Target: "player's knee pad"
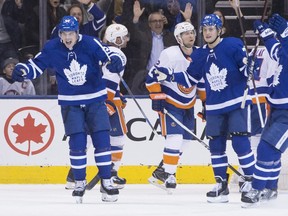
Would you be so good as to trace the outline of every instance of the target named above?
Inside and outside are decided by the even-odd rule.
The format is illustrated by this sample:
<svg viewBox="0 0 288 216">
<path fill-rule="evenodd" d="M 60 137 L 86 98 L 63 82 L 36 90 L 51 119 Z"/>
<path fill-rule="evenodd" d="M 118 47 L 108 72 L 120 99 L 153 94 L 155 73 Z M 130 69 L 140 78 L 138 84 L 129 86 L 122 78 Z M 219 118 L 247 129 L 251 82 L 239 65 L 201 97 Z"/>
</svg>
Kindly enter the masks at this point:
<svg viewBox="0 0 288 216">
<path fill-rule="evenodd" d="M 287 137 L 288 125 L 278 122 L 274 122 L 271 127 L 270 127 L 266 129 L 265 127 L 265 131 L 262 135 L 261 139 L 265 140 L 268 143 L 273 146 L 277 149 L 283 153 L 287 148 L 288 146 L 288 139 Z"/>
<path fill-rule="evenodd" d="M 123 135 L 119 136 L 110 136 L 110 139 L 111 147 L 122 147 L 122 149 L 125 143 L 125 136 Z"/>
<path fill-rule="evenodd" d="M 184 137 L 180 134 L 175 134 L 173 135 L 168 135 L 166 136 L 166 140 L 164 146 L 165 144 L 165 148 L 175 150 L 180 150 L 182 144 L 183 138 Z"/>
<path fill-rule="evenodd" d="M 266 140 L 261 139 L 257 149 L 257 161 L 276 161 L 280 159 L 281 157 L 281 152 L 272 145 L 269 145 L 271 144 L 265 141 Z"/>
<path fill-rule="evenodd" d="M 245 136 L 237 135 L 232 135 L 231 140 L 232 138 L 232 146 L 234 150 L 238 156 L 244 155 L 250 152 L 251 152 L 251 148 L 250 143 L 248 136 L 244 135 Z"/>
<path fill-rule="evenodd" d="M 86 151 L 87 138 L 87 134 L 83 132 L 81 133 L 71 134 L 70 137 L 69 141 L 69 145 L 70 151 L 74 151 L 77 152 L 85 150 Z"/>
<path fill-rule="evenodd" d="M 215 137 L 210 137 L 209 143 L 210 153 L 213 154 L 224 154 L 226 151 L 226 142 L 227 140 L 225 136 L 213 136 Z"/>
<path fill-rule="evenodd" d="M 102 131 L 98 131 L 91 134 L 91 136 L 94 148 L 96 153 L 99 152 L 107 151 L 111 149 L 110 141 L 110 137 L 109 132 L 108 130 L 104 130 Z"/>
</svg>

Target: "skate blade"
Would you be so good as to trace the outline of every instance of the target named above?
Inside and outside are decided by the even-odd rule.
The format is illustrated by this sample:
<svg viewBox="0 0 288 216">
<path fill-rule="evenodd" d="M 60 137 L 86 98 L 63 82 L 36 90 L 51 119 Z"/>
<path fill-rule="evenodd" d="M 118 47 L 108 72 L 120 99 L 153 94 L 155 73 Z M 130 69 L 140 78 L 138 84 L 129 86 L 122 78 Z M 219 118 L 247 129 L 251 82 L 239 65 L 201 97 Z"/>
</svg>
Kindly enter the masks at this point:
<svg viewBox="0 0 288 216">
<path fill-rule="evenodd" d="M 149 183 L 163 190 L 164 190 L 170 195 L 172 194 L 174 189 L 172 188 L 166 188 L 163 182 L 157 179 L 152 176 L 152 178 L 151 176 L 148 180 Z"/>
<path fill-rule="evenodd" d="M 75 183 L 73 182 L 67 182 L 65 186 L 65 189 L 68 190 L 74 190 L 75 186 Z"/>
<path fill-rule="evenodd" d="M 83 197 L 75 196 L 76 203 L 78 204 L 82 204 L 83 202 Z"/>
<path fill-rule="evenodd" d="M 207 202 L 210 203 L 225 203 L 229 202 L 228 195 L 221 195 L 217 197 L 207 197 Z"/>
<path fill-rule="evenodd" d="M 252 203 L 248 203 L 242 202 L 241 205 L 242 208 L 254 208 L 259 206 L 260 204 L 260 202 Z"/>
<path fill-rule="evenodd" d="M 102 201 L 105 202 L 116 202 L 118 199 L 118 195 L 109 195 L 105 193 L 102 193 Z"/>
</svg>

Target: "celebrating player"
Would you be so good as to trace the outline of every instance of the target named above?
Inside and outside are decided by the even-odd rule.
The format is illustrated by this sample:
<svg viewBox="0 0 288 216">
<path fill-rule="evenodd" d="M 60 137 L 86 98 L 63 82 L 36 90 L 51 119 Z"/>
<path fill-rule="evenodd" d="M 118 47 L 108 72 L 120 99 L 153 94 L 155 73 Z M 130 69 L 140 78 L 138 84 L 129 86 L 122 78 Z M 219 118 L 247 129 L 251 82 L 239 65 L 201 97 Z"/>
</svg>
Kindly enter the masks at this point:
<svg viewBox="0 0 288 216">
<path fill-rule="evenodd" d="M 70 159 L 71 165 L 75 179 L 75 188 L 72 194 L 76 199 L 76 203 L 81 203 L 85 192 L 86 180 L 86 165 L 87 161 L 86 148 L 87 139 L 86 128 L 87 127 L 93 142 L 95 162 L 96 162 L 101 180 L 101 186 L 102 200 L 110 202 L 118 199 L 119 190 L 113 187 L 111 179 L 111 150 L 109 134 L 110 127 L 108 114 L 105 102 L 107 98 L 107 92 L 100 68 L 101 64 L 106 63 L 110 72 L 120 73 L 123 69 L 121 58 L 112 54 L 108 47 L 104 47 L 97 39 L 89 36 L 79 34 L 79 24 L 75 17 L 71 16 L 64 16 L 59 25 L 59 37 L 48 41 L 40 52 L 26 64 L 18 63 L 15 68 L 12 75 L 13 79 L 22 82 L 25 78 L 34 79 L 43 74 L 46 68 L 55 68 L 57 81 L 59 85 L 58 103 L 61 107 L 61 111 L 66 135 L 69 136 Z"/>
<path fill-rule="evenodd" d="M 204 78 L 205 82 L 206 98 L 206 135 L 209 139 L 209 143 L 212 165 L 216 182 L 215 187 L 206 194 L 208 202 L 228 202 L 228 193 L 229 195 L 227 170 L 228 164 L 228 158 L 226 154 L 226 143 L 228 135 L 231 135 L 232 146 L 238 157 L 239 163 L 247 179 L 252 177 L 255 161 L 248 137 L 250 130 L 249 123 L 249 104 L 251 104 L 251 100 L 247 100 L 244 109 L 241 109 L 241 103 L 243 99 L 243 93 L 246 86 L 248 73 L 246 64 L 247 60 L 245 49 L 241 40 L 236 38 L 221 38 L 222 21 L 216 14 L 205 15 L 201 22 L 201 30 L 206 44 L 191 54 L 192 61 L 187 69 L 188 74 L 193 78 L 196 84 L 200 79 Z M 175 73 L 162 68 L 158 68 L 160 77 L 163 73 L 169 79 L 173 79 L 179 82 L 183 81 L 184 76 L 180 76 Z M 243 190 L 249 190 L 249 184 L 251 187 L 251 182 L 246 181 Z"/>
<path fill-rule="evenodd" d="M 256 205 L 263 199 L 268 200 L 273 199 L 277 197 L 277 185 L 281 167 L 281 155 L 288 147 L 287 133 L 288 129 L 288 92 L 287 83 L 288 75 L 287 71 L 288 49 L 288 29 L 287 22 L 284 18 L 277 14 L 274 14 L 269 20 L 270 29 L 267 24 L 257 20 L 254 23 L 255 32 L 260 34 L 259 35 L 263 41 L 272 59 L 278 62 L 277 70 L 271 70 L 267 77 L 268 87 L 269 85 L 267 100 L 271 108 L 268 118 L 261 136 L 260 142 L 257 149 L 257 158 L 254 175 L 253 174 L 252 189 L 247 193 L 241 195 L 242 207 L 250 207 Z M 278 41 L 275 39 L 273 29 L 276 33 Z"/>
</svg>

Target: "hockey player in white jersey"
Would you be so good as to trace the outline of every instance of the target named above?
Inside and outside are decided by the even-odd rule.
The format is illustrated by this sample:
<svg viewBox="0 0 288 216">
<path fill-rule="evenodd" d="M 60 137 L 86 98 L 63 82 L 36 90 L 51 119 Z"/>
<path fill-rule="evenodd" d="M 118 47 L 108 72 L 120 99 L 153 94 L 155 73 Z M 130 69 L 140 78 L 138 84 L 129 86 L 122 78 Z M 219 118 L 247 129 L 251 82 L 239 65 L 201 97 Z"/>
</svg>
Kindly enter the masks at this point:
<svg viewBox="0 0 288 216">
<path fill-rule="evenodd" d="M 228 165 L 228 158 L 226 154 L 226 144 L 228 135 L 231 136 L 233 150 L 237 153 L 239 163 L 247 180 L 251 180 L 253 174 L 255 161 L 253 152 L 252 152 L 249 140 L 250 125 L 249 116 L 249 104 L 251 104 L 251 99 L 246 101 L 244 109 L 241 109 L 241 103 L 243 99 L 243 93 L 246 86 L 248 73 L 247 68 L 247 57 L 243 43 L 240 39 L 231 37 L 225 38 L 220 38 L 222 26 L 221 18 L 214 14 L 209 14 L 202 19 L 200 28 L 206 43 L 204 46 L 194 51 L 191 56 L 192 61 L 187 69 L 189 75 L 196 85 L 200 79 L 204 78 L 205 82 L 206 98 L 206 135 L 209 139 L 209 144 L 212 166 L 214 173 L 216 184 L 213 189 L 206 194 L 208 202 L 229 202 L 228 195 L 229 194 L 227 169 Z M 158 68 L 159 73 L 159 77 L 163 77 L 181 82 L 185 80 L 185 73 L 181 76 L 177 73 L 166 68 Z M 246 181 L 247 186 L 251 185 L 251 182 Z"/>
<path fill-rule="evenodd" d="M 111 150 L 109 132 L 110 128 L 109 119 L 105 102 L 107 98 L 107 92 L 100 68 L 102 64 L 106 64 L 110 72 L 120 73 L 123 69 L 119 56 L 113 56 L 108 47 L 104 47 L 97 39 L 89 36 L 79 34 L 79 24 L 75 17 L 69 16 L 64 16 L 61 21 L 59 27 L 59 38 L 52 39 L 46 43 L 44 47 L 34 58 L 29 60 L 27 64 L 20 63 L 16 65 L 12 75 L 13 80 L 22 82 L 25 78 L 34 79 L 42 75 L 46 68 L 54 68 L 56 72 L 56 77 L 58 84 L 58 102 L 61 107 L 61 111 L 66 135 L 70 137 L 69 142 L 70 153 L 69 153 L 71 165 L 75 179 L 75 188 L 72 194 L 76 199 L 76 203 L 82 203 L 82 198 L 85 192 L 86 180 L 86 172 L 87 158 L 86 151 L 87 135 L 86 127 L 88 128 L 95 149 L 94 156 L 101 180 L 101 186 L 102 200 L 107 202 L 116 201 L 119 193 L 118 189 L 114 187 L 111 178 Z"/>
<path fill-rule="evenodd" d="M 263 200 L 269 200 L 277 197 L 277 180 L 278 180 L 281 168 L 281 154 L 286 151 L 288 144 L 287 134 L 288 128 L 288 89 L 287 85 L 288 75 L 288 28 L 287 21 L 278 14 L 274 14 L 269 20 L 269 25 L 258 20 L 254 21 L 254 28 L 256 33 L 258 33 L 265 45 L 271 58 L 277 62 L 278 66 L 276 70 L 271 70 L 269 75 L 267 73 L 268 91 L 267 100 L 271 108 L 268 118 L 263 131 L 261 137 L 257 150 L 257 159 L 255 167 L 255 171 L 253 175 L 252 188 L 248 193 L 241 195 L 242 207 L 246 208 L 257 205 Z M 276 33 L 277 41 L 274 35 L 273 29 Z"/>
<path fill-rule="evenodd" d="M 152 109 L 159 113 L 162 135 L 165 136 L 165 140 L 163 154 L 163 167 L 159 166 L 152 174 L 152 177 L 149 178 L 149 182 L 154 185 L 159 186 L 164 189 L 169 190 L 176 188 L 176 171 L 179 159 L 185 144 L 189 143 L 193 137 L 182 128 L 168 116 L 162 112 L 164 108 L 188 128 L 192 131 L 194 130 L 194 106 L 196 99 L 197 90 L 202 100 L 205 100 L 204 82 L 198 86 L 190 84 L 189 77 L 184 84 L 175 82 L 172 80 L 157 82 L 156 67 L 164 67 L 178 71 L 185 71 L 191 60 L 190 55 L 196 48 L 194 44 L 196 37 L 196 32 L 193 25 L 188 22 L 182 22 L 177 24 L 174 31 L 174 35 L 179 45 L 169 47 L 161 52 L 159 59 L 155 66 L 152 67 L 147 76 L 146 86 L 150 93 L 150 97 L 152 100 Z"/>
<path fill-rule="evenodd" d="M 106 29 L 103 41 L 108 44 L 110 50 L 121 59 L 123 70 L 118 74 L 109 71 L 109 69 L 104 65 L 102 69 L 103 73 L 103 78 L 106 82 L 106 86 L 108 95 L 108 99 L 106 100 L 106 104 L 109 116 L 111 126 L 110 135 L 111 150 L 112 160 L 112 171 L 111 173 L 113 182 L 118 189 L 122 189 L 126 183 L 126 179 L 118 176 L 118 171 L 120 166 L 123 153 L 123 147 L 125 143 L 127 129 L 123 110 L 125 107 L 127 102 L 120 92 L 120 83 L 121 81 L 120 76 L 123 77 L 124 72 L 124 68 L 127 62 L 127 59 L 125 55 L 121 50 L 121 48 L 125 48 L 129 40 L 129 34 L 127 29 L 124 25 L 118 24 L 111 24 Z"/>
</svg>

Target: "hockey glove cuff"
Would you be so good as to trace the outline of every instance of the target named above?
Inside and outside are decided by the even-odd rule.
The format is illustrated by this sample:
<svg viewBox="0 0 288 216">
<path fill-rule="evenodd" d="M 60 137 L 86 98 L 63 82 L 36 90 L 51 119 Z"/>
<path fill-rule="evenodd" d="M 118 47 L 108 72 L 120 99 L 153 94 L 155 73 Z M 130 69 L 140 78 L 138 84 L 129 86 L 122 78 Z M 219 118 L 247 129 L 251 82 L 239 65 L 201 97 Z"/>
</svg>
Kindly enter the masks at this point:
<svg viewBox="0 0 288 216">
<path fill-rule="evenodd" d="M 165 106 L 166 102 L 165 100 L 166 98 L 166 94 L 164 93 L 158 92 L 160 93 L 150 93 L 150 97 L 152 100 L 152 109 L 157 112 L 163 113 L 164 111 Z"/>
<path fill-rule="evenodd" d="M 154 65 L 155 69 L 153 74 L 155 74 L 155 78 L 156 78 L 158 82 L 166 80 L 167 81 L 172 82 L 174 79 L 174 70 L 172 68 L 168 68 L 155 66 Z"/>
<path fill-rule="evenodd" d="M 264 22 L 259 21 L 261 20 L 256 20 L 253 24 L 254 28 L 254 32 L 260 36 L 264 41 L 269 40 L 267 39 L 272 38 L 274 37 L 274 33 L 271 28 L 269 28 L 268 24 Z"/>
<path fill-rule="evenodd" d="M 123 71 L 124 70 L 124 66 L 123 65 L 120 57 L 118 56 L 112 55 L 111 57 L 110 55 L 110 60 L 111 58 L 110 62 L 107 63 L 106 68 L 112 73 L 119 73 Z"/>
</svg>

